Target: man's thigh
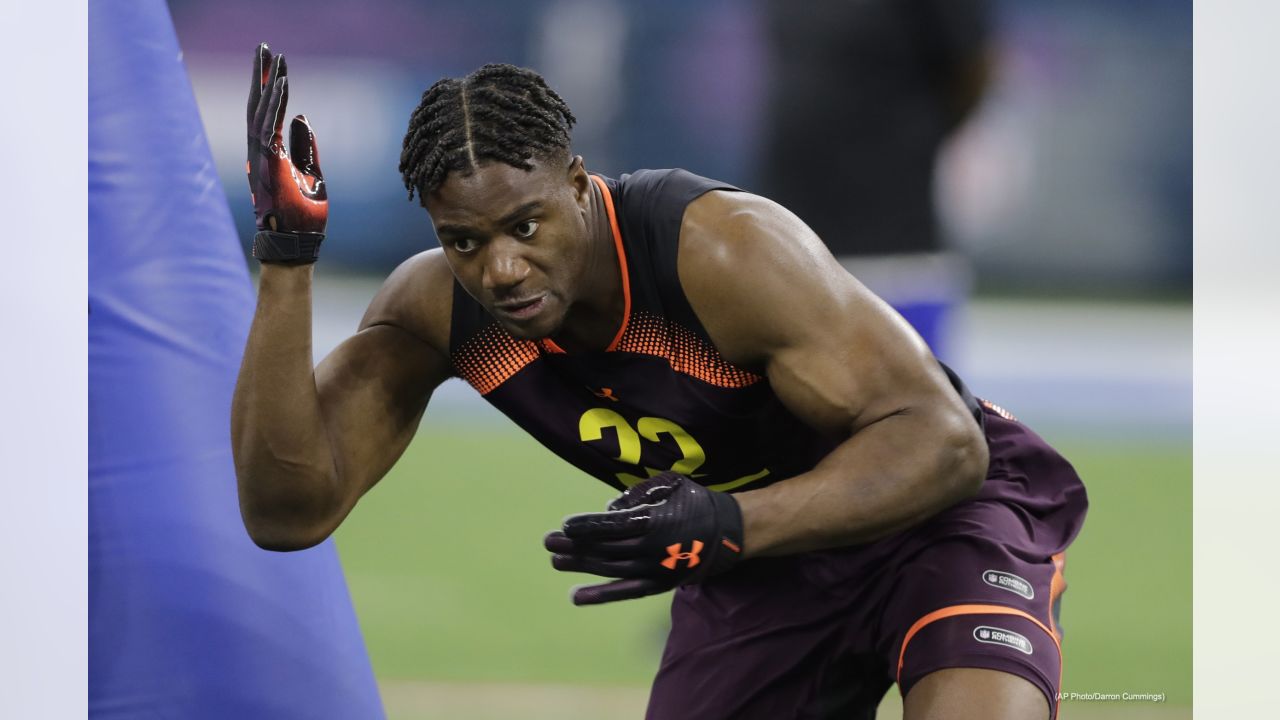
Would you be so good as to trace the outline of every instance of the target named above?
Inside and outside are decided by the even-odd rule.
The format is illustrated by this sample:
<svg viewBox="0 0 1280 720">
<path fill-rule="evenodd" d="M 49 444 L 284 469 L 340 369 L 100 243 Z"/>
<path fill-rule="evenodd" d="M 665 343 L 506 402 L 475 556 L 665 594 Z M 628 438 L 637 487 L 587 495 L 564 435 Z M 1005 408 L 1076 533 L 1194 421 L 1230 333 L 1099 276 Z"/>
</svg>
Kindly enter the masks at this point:
<svg viewBox="0 0 1280 720">
<path fill-rule="evenodd" d="M 678 590 L 673 598 L 671 631 L 651 693 L 648 720 L 828 720 L 870 720 L 893 679 L 883 656 L 869 645 L 861 650 L 850 646 L 851 622 L 858 622 L 857 598 L 833 594 L 811 579 L 819 558 L 806 561 L 775 559 L 755 563 L 704 584 Z M 869 629 L 856 633 L 870 638 Z"/>
<path fill-rule="evenodd" d="M 896 582 L 887 602 L 880 643 L 894 664 L 899 689 L 909 701 L 919 684 L 930 681 L 922 698 L 935 697 L 941 689 L 946 696 L 967 697 L 966 693 L 997 690 L 1024 694 L 1027 688 L 1038 690 L 1040 706 L 1056 710 L 1062 667 L 1058 606 L 1066 585 L 1063 573 L 1065 557 L 1061 552 L 1044 558 L 1002 539 L 1001 526 L 1021 523 L 1019 510 L 1000 503 L 976 503 L 944 519 L 955 527 L 939 529 L 936 541 L 898 568 Z M 973 678 L 982 683 L 971 690 L 957 684 Z M 992 699 L 1002 703 L 1003 695 Z"/>
<path fill-rule="evenodd" d="M 1039 687 L 1023 678 L 1006 672 L 974 668 L 951 668 L 930 673 L 915 684 L 904 701 L 904 720 L 1047 720 L 1051 715 L 1052 709 Z"/>
</svg>

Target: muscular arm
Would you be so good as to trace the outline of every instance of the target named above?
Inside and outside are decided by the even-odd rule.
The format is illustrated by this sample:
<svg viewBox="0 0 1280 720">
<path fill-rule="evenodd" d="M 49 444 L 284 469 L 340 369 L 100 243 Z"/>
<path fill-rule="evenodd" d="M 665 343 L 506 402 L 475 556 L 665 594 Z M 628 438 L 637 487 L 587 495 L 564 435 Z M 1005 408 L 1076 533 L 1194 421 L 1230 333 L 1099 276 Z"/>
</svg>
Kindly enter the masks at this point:
<svg viewBox="0 0 1280 720">
<path fill-rule="evenodd" d="M 242 516 L 251 538 L 264 549 L 297 550 L 322 542 L 341 523 L 359 498 L 387 472 L 410 442 L 433 389 L 448 377 L 447 344 L 451 276 L 439 252 L 419 254 L 392 274 L 371 304 L 357 333 L 339 346 L 312 370 L 311 288 L 313 266 L 263 265 L 257 307 L 235 391 L 232 409 L 232 439 Z"/>
<path fill-rule="evenodd" d="M 764 368 L 774 390 L 789 410 L 816 430 L 845 439 L 811 471 L 761 489 L 735 494 L 743 514 L 745 551 L 750 556 L 786 554 L 871 541 L 913 525 L 974 493 L 983 481 L 988 461 L 985 438 L 921 339 L 893 311 L 840 268 L 815 235 L 788 211 L 765 199 L 743 193 L 712 192 L 689 205 L 682 227 L 679 273 L 688 298 L 723 356 L 737 364 Z"/>
</svg>

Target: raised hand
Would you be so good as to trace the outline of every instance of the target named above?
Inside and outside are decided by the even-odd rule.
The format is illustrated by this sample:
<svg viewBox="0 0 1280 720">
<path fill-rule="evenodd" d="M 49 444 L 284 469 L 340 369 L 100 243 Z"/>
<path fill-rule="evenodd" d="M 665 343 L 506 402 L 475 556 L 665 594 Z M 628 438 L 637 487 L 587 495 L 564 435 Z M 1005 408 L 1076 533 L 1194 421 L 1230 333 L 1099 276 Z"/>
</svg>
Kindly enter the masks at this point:
<svg viewBox="0 0 1280 720">
<path fill-rule="evenodd" d="M 250 91 L 246 113 L 248 141 L 247 173 L 259 232 L 255 237 L 254 256 L 265 262 L 302 264 L 314 262 L 327 225 L 328 209 L 327 191 L 319 163 L 315 136 L 305 116 L 299 114 L 292 119 L 288 147 L 284 141 L 283 128 L 288 99 L 287 65 L 283 54 L 273 55 L 263 42 L 255 51 Z"/>
</svg>

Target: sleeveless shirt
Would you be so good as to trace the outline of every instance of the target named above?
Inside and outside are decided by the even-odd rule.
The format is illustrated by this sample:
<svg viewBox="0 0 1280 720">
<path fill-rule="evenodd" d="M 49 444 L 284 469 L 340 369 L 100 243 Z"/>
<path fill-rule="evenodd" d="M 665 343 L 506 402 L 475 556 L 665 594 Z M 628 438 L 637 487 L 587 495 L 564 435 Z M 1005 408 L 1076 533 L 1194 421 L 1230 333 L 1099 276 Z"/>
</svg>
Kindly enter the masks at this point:
<svg viewBox="0 0 1280 720">
<path fill-rule="evenodd" d="M 760 369 L 735 366 L 722 357 L 685 296 L 677 272 L 680 228 L 686 206 L 705 192 L 738 188 L 679 170 L 643 170 L 614 179 L 591 176 L 602 190 L 622 273 L 625 310 L 621 328 L 609 349 L 567 353 L 550 340 L 529 341 L 514 338 L 455 281 L 449 351 L 454 371 L 489 402 L 553 452 L 589 474 L 621 490 L 668 469 L 680 472 L 715 490 L 756 489 L 809 470 L 841 441 L 808 427 L 783 406 Z M 972 410 L 977 404 L 962 390 Z"/>
</svg>

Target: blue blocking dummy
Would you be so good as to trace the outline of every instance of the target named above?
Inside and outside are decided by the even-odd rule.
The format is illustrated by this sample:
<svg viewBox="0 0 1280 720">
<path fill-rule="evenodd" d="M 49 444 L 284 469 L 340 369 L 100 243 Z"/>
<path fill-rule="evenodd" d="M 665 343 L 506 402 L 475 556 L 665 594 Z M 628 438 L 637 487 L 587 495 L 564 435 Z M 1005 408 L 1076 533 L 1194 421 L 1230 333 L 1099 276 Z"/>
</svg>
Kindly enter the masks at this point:
<svg viewBox="0 0 1280 720">
<path fill-rule="evenodd" d="M 260 550 L 248 539 L 239 515 L 229 437 L 229 407 L 253 307 L 252 287 L 226 201 L 216 174 L 168 11 L 163 0 L 96 1 L 89 4 L 88 192 L 89 236 L 89 716 L 98 719 L 247 720 L 383 718 L 381 703 L 332 541 L 304 552 L 281 554 Z M 247 90 L 252 46 L 245 49 Z"/>
</svg>

